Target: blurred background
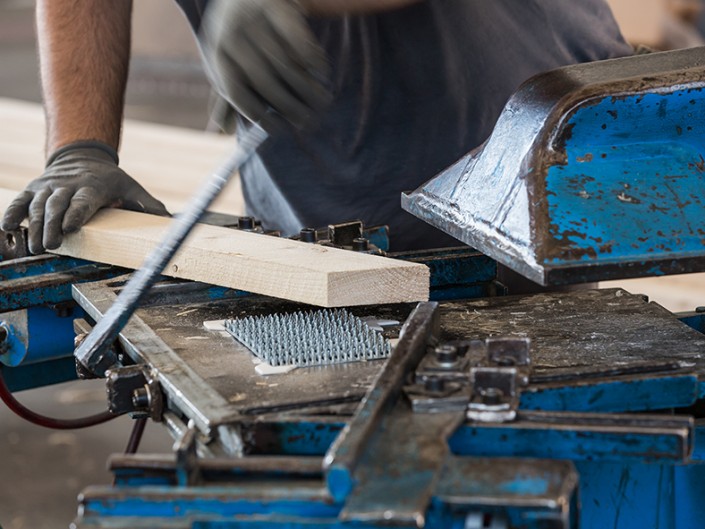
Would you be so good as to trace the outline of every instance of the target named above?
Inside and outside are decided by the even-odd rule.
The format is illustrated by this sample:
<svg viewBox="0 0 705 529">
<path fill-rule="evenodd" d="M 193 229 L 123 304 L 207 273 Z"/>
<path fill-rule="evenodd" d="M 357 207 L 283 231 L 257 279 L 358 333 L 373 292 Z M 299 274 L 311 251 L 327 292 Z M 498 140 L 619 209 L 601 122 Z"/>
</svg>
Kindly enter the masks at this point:
<svg viewBox="0 0 705 529">
<path fill-rule="evenodd" d="M 130 419 L 124 417 L 106 425 L 79 432 L 51 432 L 21 421 L 0 405 L 0 525 L 5 529 L 50 529 L 67 527 L 75 516 L 77 495 L 86 485 L 108 483 L 110 478 L 104 467 L 109 454 L 124 450 L 131 425 Z M 189 27 L 172 0 L 135 1 L 133 36 L 133 55 L 127 92 L 126 116 L 131 119 L 197 130 L 206 129 L 209 89 Z M 705 23 L 701 0 L 609 0 L 627 39 L 632 43 L 663 50 L 704 45 Z M 0 0 L 0 97 L 39 103 L 41 99 L 37 69 L 32 0 Z M 104 409 L 104 384 L 99 381 L 66 384 L 22 393 L 18 398 L 34 409 L 53 416 L 82 416 Z M 699 275 L 663 279 L 656 285 L 652 279 L 619 283 L 632 291 L 646 292 L 673 311 L 690 310 L 698 304 L 705 305 L 705 280 Z M 150 424 L 141 450 L 162 452 L 169 450 L 171 440 L 162 429 Z M 40 154 L 42 138 L 37 136 L 36 152 Z"/>
</svg>

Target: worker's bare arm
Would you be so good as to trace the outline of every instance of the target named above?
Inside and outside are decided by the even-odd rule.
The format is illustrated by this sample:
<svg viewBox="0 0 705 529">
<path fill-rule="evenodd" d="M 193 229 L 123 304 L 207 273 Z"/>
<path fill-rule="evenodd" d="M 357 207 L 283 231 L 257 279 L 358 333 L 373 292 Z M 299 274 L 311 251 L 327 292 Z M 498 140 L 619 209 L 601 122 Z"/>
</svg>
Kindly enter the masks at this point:
<svg viewBox="0 0 705 529">
<path fill-rule="evenodd" d="M 125 87 L 129 62 L 132 0 L 37 0 L 37 23 L 41 76 L 47 120 L 47 152 L 51 153 L 57 148 L 77 140 L 99 140 L 117 149 L 120 135 Z"/>
<path fill-rule="evenodd" d="M 75 232 L 102 207 L 119 207 L 157 214 L 168 214 L 164 206 L 118 167 L 117 147 L 119 143 L 126 81 L 129 60 L 132 0 L 37 0 L 37 23 L 42 82 L 47 120 L 47 165 L 42 175 L 28 184 L 6 210 L 2 220 L 2 229 L 8 231 L 16 230 L 24 219 L 28 218 L 28 245 L 32 254 L 59 247 L 65 234 Z"/>
<path fill-rule="evenodd" d="M 392 10 L 401 8 L 418 3 L 422 0 L 298 0 L 305 11 L 311 15 L 332 16 L 348 14 L 362 14 Z"/>
</svg>

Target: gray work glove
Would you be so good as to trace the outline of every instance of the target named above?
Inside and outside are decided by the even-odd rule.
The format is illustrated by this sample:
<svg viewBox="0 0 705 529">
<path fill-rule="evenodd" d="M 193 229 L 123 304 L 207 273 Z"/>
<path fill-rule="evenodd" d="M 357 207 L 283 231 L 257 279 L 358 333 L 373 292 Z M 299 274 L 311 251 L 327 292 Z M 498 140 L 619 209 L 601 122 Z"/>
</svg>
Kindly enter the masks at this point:
<svg viewBox="0 0 705 529">
<path fill-rule="evenodd" d="M 163 204 L 150 195 L 143 187 L 119 168 L 117 154 L 111 147 L 96 141 L 83 141 L 70 144 L 57 150 L 48 160 L 44 174 L 31 182 L 13 201 L 7 209 L 2 221 L 2 229 L 6 231 L 17 230 L 24 218 L 29 217 L 28 237 L 29 249 L 32 254 L 42 253 L 45 249 L 53 249 L 59 247 L 64 234 L 76 232 L 102 207 L 115 207 L 160 215 L 169 215 Z"/>
<path fill-rule="evenodd" d="M 323 85 L 328 75 L 328 64 L 324 52 L 316 40 L 298 3 L 294 0 L 212 0 L 206 12 L 199 40 L 207 72 L 217 91 L 245 117 L 270 131 L 284 119 L 300 129 L 330 101 L 330 94 Z"/>
</svg>

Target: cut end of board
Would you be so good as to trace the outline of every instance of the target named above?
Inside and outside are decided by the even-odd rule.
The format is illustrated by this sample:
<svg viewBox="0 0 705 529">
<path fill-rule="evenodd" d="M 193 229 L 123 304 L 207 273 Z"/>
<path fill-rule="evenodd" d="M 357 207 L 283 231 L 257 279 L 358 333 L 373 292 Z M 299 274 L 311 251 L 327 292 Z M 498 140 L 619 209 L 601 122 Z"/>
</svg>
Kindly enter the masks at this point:
<svg viewBox="0 0 705 529">
<path fill-rule="evenodd" d="M 403 303 L 410 303 L 428 301 L 430 288 L 430 270 L 426 265 L 396 261 L 399 265 L 385 269 L 383 268 L 363 273 L 353 274 L 338 272 L 329 274 L 328 297 L 325 307 L 332 308 L 349 306 Z M 369 287 L 374 284 L 374 288 Z"/>
</svg>

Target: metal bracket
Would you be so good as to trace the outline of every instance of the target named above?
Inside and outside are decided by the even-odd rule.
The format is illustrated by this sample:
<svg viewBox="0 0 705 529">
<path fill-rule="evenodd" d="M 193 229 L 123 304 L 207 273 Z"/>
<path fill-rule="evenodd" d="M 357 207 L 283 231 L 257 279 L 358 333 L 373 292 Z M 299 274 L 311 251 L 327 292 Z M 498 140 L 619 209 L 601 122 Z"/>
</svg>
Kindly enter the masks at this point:
<svg viewBox="0 0 705 529">
<path fill-rule="evenodd" d="M 164 396 L 158 381 L 153 376 L 150 370 L 140 365 L 110 369 L 106 374 L 106 384 L 110 411 L 114 414 L 128 413 L 135 418 L 142 418 L 147 417 L 157 422 L 161 422 L 164 410 Z"/>
<path fill-rule="evenodd" d="M 176 453 L 176 473 L 178 485 L 183 487 L 196 485 L 200 480 L 201 476 L 198 459 L 197 448 L 197 431 L 195 426 L 191 420 L 187 429 L 179 440 L 174 445 L 174 449 Z"/>
<path fill-rule="evenodd" d="M 453 411 L 465 411 L 468 419 L 484 422 L 505 422 L 515 419 L 519 400 L 519 389 L 528 383 L 530 368 L 530 338 L 513 336 L 442 344 L 429 351 L 416 370 L 414 383 L 403 388 L 416 413 L 435 413 Z"/>
<path fill-rule="evenodd" d="M 466 415 L 468 419 L 480 422 L 506 422 L 515 420 L 519 401 L 518 394 L 518 384 L 519 374 L 516 367 L 474 367 L 470 373 L 470 382 L 472 386 L 472 395 L 468 406 Z"/>
</svg>

